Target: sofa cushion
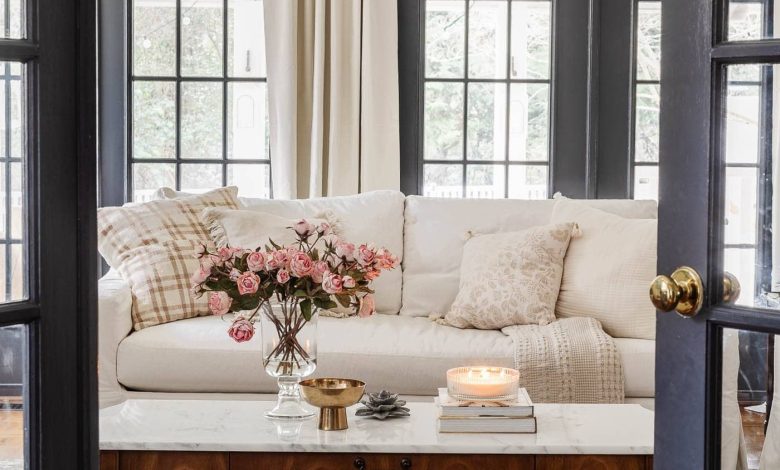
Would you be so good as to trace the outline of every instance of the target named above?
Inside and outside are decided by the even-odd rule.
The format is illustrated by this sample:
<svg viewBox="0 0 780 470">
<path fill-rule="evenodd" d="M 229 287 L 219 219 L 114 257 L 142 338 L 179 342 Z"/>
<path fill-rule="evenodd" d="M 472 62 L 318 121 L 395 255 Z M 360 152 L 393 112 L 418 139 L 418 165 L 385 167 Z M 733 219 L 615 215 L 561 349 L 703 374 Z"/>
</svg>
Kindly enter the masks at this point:
<svg viewBox="0 0 780 470">
<path fill-rule="evenodd" d="M 517 231 L 549 223 L 555 200 L 487 200 L 430 198 L 409 195 L 406 199 L 403 239 L 403 305 L 400 315 L 419 316 L 447 313 L 458 292 L 460 263 L 464 246 L 469 234 L 490 233 Z M 587 200 L 582 203 L 627 218 L 656 218 L 656 203 L 652 201 L 614 200 Z"/>
<path fill-rule="evenodd" d="M 626 397 L 643 398 L 655 396 L 655 340 L 627 338 L 613 338 L 622 360 L 625 383 L 624 387 Z"/>
<path fill-rule="evenodd" d="M 465 365 L 491 365 L 513 367 L 514 346 L 511 338 L 497 331 L 465 330 L 440 325 L 423 318 L 376 315 L 367 319 L 355 318 L 344 319 L 320 318 L 318 326 L 318 366 L 314 376 L 352 377 L 366 381 L 368 390 L 390 389 L 406 395 L 434 395 L 438 387 L 446 386 L 445 371 L 450 368 Z M 212 315 L 157 326 L 134 333 L 120 343 L 117 358 L 118 380 L 126 387 L 137 390 L 163 392 L 250 392 L 273 393 L 277 391 L 276 382 L 262 370 L 261 342 L 255 340 L 237 344 L 226 335 L 229 321 Z M 654 340 L 617 339 L 616 343 L 624 363 L 626 396 L 653 397 Z"/>
<path fill-rule="evenodd" d="M 212 240 L 217 247 L 229 246 L 235 248 L 256 249 L 270 245 L 269 240 L 279 245 L 288 246 L 295 244 L 297 240 L 296 233 L 290 228 L 301 219 L 291 219 L 255 210 L 237 210 L 209 208 L 201 212 L 201 220 L 210 232 Z M 317 225 L 329 221 L 319 218 L 307 218 L 307 222 Z"/>
<path fill-rule="evenodd" d="M 373 243 L 378 247 L 384 247 L 402 261 L 403 254 L 404 196 L 399 191 L 384 190 L 364 193 L 359 195 L 299 200 L 276 200 L 241 198 L 246 209 L 261 211 L 292 219 L 323 217 L 333 224 L 334 231 L 341 237 L 355 243 Z M 379 314 L 397 314 L 401 307 L 401 269 L 384 271 L 372 285 L 376 292 L 376 307 Z"/>
<path fill-rule="evenodd" d="M 656 310 L 648 298 L 648 287 L 654 278 L 656 270 L 657 219 L 629 219 L 586 206 L 582 202 L 563 198 L 557 200 L 551 217 L 554 223 L 575 222 L 580 225 L 582 236 L 572 240 L 565 258 L 563 277 L 555 313 L 558 318 L 577 317 L 589 317 L 598 319 L 607 333 L 614 337 L 655 339 Z"/>
<path fill-rule="evenodd" d="M 190 276 L 198 268 L 198 260 L 193 256 L 197 245 L 210 242 L 209 233 L 199 219 L 200 211 L 210 207 L 236 208 L 238 204 L 236 197 L 237 188 L 229 186 L 197 196 L 172 200 L 159 200 L 133 206 L 102 208 L 98 210 L 98 249 L 110 266 L 116 269 L 129 284 L 133 297 L 132 316 L 135 330 L 163 323 L 208 313 L 206 298 L 195 299 L 190 291 Z"/>
<path fill-rule="evenodd" d="M 555 320 L 555 306 L 559 291 L 565 254 L 576 225 L 572 223 L 539 226 L 516 232 L 508 232 L 475 236 L 466 242 L 461 263 L 459 291 L 451 308 L 444 318 L 447 324 L 461 328 L 498 329 L 515 325 L 546 325 Z"/>
</svg>

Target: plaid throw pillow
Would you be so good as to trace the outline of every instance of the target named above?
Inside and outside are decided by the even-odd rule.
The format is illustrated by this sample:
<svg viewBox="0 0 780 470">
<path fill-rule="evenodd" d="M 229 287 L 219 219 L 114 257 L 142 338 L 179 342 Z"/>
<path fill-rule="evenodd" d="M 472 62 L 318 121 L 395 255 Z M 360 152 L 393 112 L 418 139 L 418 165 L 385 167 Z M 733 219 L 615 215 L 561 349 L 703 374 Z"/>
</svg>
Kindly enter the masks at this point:
<svg viewBox="0 0 780 470">
<path fill-rule="evenodd" d="M 201 195 L 171 200 L 161 200 L 133 206 L 101 208 L 98 212 L 98 249 L 109 265 L 117 270 L 129 284 L 133 297 L 132 317 L 134 330 L 209 313 L 206 298 L 195 299 L 190 292 L 190 276 L 199 264 L 193 253 L 198 244 L 210 242 L 209 232 L 199 219 L 200 212 L 207 208 L 238 208 L 237 188 L 228 186 Z"/>
</svg>

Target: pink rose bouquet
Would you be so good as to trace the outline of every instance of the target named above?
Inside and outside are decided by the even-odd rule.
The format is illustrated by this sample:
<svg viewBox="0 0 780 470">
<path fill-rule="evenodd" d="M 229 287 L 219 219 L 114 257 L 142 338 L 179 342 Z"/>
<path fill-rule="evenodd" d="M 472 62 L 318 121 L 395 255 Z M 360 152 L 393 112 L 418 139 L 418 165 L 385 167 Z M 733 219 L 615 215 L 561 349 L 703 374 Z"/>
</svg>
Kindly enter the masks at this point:
<svg viewBox="0 0 780 470">
<path fill-rule="evenodd" d="M 254 334 L 254 326 L 261 308 L 270 309 L 270 302 L 282 304 L 285 315 L 292 316 L 277 325 L 281 331 L 291 324 L 300 330 L 318 309 L 348 308 L 361 317 L 368 317 L 375 312 L 375 302 L 370 284 L 382 271 L 396 268 L 399 260 L 384 248 L 377 249 L 371 244 L 356 245 L 338 238 L 327 224 L 314 225 L 304 219 L 289 227 L 296 235 L 297 241 L 289 246 L 281 246 L 270 240 L 267 246 L 251 250 L 234 247 L 224 247 L 212 252 L 203 245 L 195 252 L 201 263 L 192 275 L 193 291 L 197 296 L 207 294 L 209 310 L 216 315 L 242 311 L 250 312 L 236 317 L 228 332 L 236 342 L 249 341 Z M 277 348 L 289 348 L 291 355 L 302 354 L 302 349 L 296 343 L 296 331 L 285 331 L 284 340 L 290 344 L 280 342 Z"/>
</svg>

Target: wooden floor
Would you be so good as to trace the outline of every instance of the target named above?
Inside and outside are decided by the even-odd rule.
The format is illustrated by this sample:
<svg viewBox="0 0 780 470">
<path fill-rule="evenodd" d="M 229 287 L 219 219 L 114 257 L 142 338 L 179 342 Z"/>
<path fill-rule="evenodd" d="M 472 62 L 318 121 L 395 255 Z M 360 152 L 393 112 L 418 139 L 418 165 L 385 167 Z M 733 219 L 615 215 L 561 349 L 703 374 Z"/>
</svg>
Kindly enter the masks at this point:
<svg viewBox="0 0 780 470">
<path fill-rule="evenodd" d="M 22 461 L 23 457 L 24 431 L 23 415 L 22 411 L 14 408 L 21 404 L 17 397 L 11 398 L 0 397 L 0 470 L 10 469 L 23 468 Z"/>
<path fill-rule="evenodd" d="M 15 468 L 21 463 L 23 456 L 23 415 L 20 410 L 8 409 L 3 409 L 2 404 L 10 402 L 0 397 L 0 470 Z M 760 456 L 764 441 L 764 415 L 749 411 L 742 408 L 742 418 L 748 454 L 748 469 L 758 469 Z"/>
<path fill-rule="evenodd" d="M 743 429 L 746 443 L 748 458 L 748 470 L 759 469 L 759 461 L 765 438 L 764 427 L 764 419 L 765 415 L 762 413 L 757 413 L 741 408 Z"/>
</svg>

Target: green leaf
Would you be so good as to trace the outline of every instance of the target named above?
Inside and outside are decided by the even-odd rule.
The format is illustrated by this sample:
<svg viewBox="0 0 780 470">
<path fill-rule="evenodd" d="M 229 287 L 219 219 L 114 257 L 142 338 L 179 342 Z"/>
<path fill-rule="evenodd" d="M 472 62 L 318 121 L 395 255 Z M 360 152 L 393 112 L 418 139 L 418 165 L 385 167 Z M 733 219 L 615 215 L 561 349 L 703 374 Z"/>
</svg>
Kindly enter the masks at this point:
<svg viewBox="0 0 780 470">
<path fill-rule="evenodd" d="M 308 293 L 304 290 L 299 289 L 295 291 L 293 295 L 296 297 L 307 297 Z"/>
<path fill-rule="evenodd" d="M 336 298 L 339 304 L 345 308 L 349 308 L 351 305 L 351 297 L 348 295 L 336 295 Z"/>
<path fill-rule="evenodd" d="M 305 299 L 299 303 L 300 310 L 304 318 L 308 321 L 310 321 L 312 317 L 312 303 L 310 299 Z"/>
<path fill-rule="evenodd" d="M 337 303 L 329 298 L 314 298 L 313 302 L 315 306 L 321 309 L 326 310 L 332 309 L 338 307 Z"/>
<path fill-rule="evenodd" d="M 281 249 L 282 247 L 282 246 L 276 243 L 271 239 L 269 237 L 269 241 L 272 246 L 277 250 Z"/>
<path fill-rule="evenodd" d="M 239 304 L 242 310 L 253 310 L 257 308 L 260 303 L 260 298 L 255 296 L 249 297 L 245 296 L 240 299 Z"/>
</svg>

